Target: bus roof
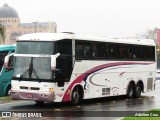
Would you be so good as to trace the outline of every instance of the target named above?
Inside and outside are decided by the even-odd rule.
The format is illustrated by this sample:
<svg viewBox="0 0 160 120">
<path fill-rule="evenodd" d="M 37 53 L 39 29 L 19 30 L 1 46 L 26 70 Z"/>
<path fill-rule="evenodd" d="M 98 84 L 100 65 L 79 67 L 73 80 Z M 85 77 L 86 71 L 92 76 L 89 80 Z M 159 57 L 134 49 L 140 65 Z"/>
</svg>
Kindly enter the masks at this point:
<svg viewBox="0 0 160 120">
<path fill-rule="evenodd" d="M 13 45 L 0 45 L 0 51 L 13 50 L 15 50 L 16 46 L 15 44 Z"/>
<path fill-rule="evenodd" d="M 123 39 L 115 38 L 117 39 L 111 38 L 103 38 L 97 37 L 81 36 L 76 34 L 70 33 L 32 33 L 30 34 L 26 34 L 21 36 L 16 39 L 19 41 L 56 41 L 64 39 L 74 39 L 83 40 L 92 41 L 107 42 L 119 43 L 132 44 L 146 45 L 155 46 L 155 44 L 154 40 L 148 39 Z"/>
</svg>

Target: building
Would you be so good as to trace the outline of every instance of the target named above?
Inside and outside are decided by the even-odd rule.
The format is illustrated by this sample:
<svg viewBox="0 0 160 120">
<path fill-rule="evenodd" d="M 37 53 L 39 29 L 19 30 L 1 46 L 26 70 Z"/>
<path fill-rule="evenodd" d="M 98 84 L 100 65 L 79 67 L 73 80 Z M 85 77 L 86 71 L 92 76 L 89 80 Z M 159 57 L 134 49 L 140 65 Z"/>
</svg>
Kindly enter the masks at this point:
<svg viewBox="0 0 160 120">
<path fill-rule="evenodd" d="M 56 32 L 56 30 L 57 26 L 55 22 L 38 22 L 26 23 L 22 23 L 20 22 L 20 18 L 16 10 L 8 5 L 9 4 L 5 4 L 1 7 L 0 8 L 0 24 L 3 24 L 5 26 L 6 34 L 6 42 L 8 43 L 12 42 L 9 40 L 16 40 L 17 37 L 24 34 L 38 32 Z"/>
</svg>

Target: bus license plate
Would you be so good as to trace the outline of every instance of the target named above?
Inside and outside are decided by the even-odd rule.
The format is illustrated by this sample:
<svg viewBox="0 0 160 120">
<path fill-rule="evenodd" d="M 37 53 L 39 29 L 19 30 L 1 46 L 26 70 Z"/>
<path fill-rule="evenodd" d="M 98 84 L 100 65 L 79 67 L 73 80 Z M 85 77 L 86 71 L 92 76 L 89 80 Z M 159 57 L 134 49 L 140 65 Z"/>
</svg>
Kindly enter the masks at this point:
<svg viewBox="0 0 160 120">
<path fill-rule="evenodd" d="M 32 98 L 34 96 L 31 94 L 27 94 L 26 97 L 28 98 Z"/>
</svg>

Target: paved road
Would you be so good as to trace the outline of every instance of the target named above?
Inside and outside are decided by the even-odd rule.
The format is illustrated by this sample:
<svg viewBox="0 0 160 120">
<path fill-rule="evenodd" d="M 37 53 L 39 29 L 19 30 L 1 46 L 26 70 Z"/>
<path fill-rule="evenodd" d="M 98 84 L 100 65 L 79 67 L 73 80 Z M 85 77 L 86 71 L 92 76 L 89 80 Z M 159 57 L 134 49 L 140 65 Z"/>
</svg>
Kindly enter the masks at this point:
<svg viewBox="0 0 160 120">
<path fill-rule="evenodd" d="M 141 98 L 129 100 L 124 97 L 126 96 L 113 97 L 102 99 L 87 100 L 82 102 L 79 106 L 71 106 L 70 103 L 63 103 L 65 104 L 59 103 L 47 103 L 43 106 L 38 106 L 33 102 L 27 101 L 10 103 L 4 104 L 0 104 L 0 111 L 10 111 L 27 112 L 25 111 L 31 112 L 40 111 L 38 112 L 47 111 L 53 111 L 49 114 L 53 116 L 53 112 L 60 111 L 76 111 L 76 113 L 73 112 L 72 114 L 77 114 L 77 110 L 78 112 L 78 117 L 71 118 L 74 119 L 80 119 L 80 116 L 83 115 L 84 115 L 83 119 L 87 119 L 89 118 L 93 120 L 101 119 L 105 119 L 101 117 L 100 118 L 101 115 L 104 116 L 106 115 L 117 116 L 117 117 L 108 117 L 107 120 L 109 119 L 112 120 L 118 117 L 119 117 L 124 116 L 122 115 L 127 113 L 128 112 L 123 112 L 123 113 L 120 111 L 147 111 L 151 109 L 160 108 L 160 94 L 159 96 L 160 88 L 160 80 L 157 80 L 156 89 L 157 90 L 148 93 L 142 94 L 142 96 Z M 64 117 L 58 117 L 58 119 L 64 119 Z M 91 111 L 93 112 L 88 112 L 84 113 L 84 111 Z M 40 118 L 35 118 L 35 120 L 37 120 Z M 42 114 L 46 116 L 46 113 Z M 18 118 L 12 118 L 13 120 Z M 50 118 L 44 118 L 48 120 Z M 99 117 L 98 118 L 94 116 L 99 116 Z M 18 119 L 23 119 L 24 120 L 24 118 L 20 118 Z M 71 119 L 69 118 L 67 118 L 67 120 Z M 113 111 L 111 112 L 108 111 Z"/>
</svg>

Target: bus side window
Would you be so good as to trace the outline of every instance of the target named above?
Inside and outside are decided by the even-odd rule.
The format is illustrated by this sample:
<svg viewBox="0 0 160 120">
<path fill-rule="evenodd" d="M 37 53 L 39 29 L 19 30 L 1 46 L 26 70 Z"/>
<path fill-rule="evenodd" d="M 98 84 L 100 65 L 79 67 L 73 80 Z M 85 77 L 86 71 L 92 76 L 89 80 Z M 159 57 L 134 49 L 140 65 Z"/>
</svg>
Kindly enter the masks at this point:
<svg viewBox="0 0 160 120">
<path fill-rule="evenodd" d="M 90 57 L 90 53 L 91 55 L 90 50 L 90 46 L 89 45 L 85 45 L 84 43 L 83 50 L 84 57 L 88 57 L 86 58 Z"/>
<path fill-rule="evenodd" d="M 77 44 L 76 47 L 76 57 L 83 57 L 83 48 L 82 44 Z"/>
<path fill-rule="evenodd" d="M 91 56 L 91 48 L 89 43 L 87 42 L 81 42 L 77 41 L 76 44 L 76 57 L 79 58 L 84 58 L 84 59 L 92 57 Z"/>
<path fill-rule="evenodd" d="M 105 56 L 105 43 L 97 43 L 97 57 L 104 58 Z"/>
<path fill-rule="evenodd" d="M 4 61 L 5 57 L 8 53 L 8 51 L 3 51 L 1 52 L 0 53 L 0 70 L 1 70 L 4 64 Z"/>
</svg>

